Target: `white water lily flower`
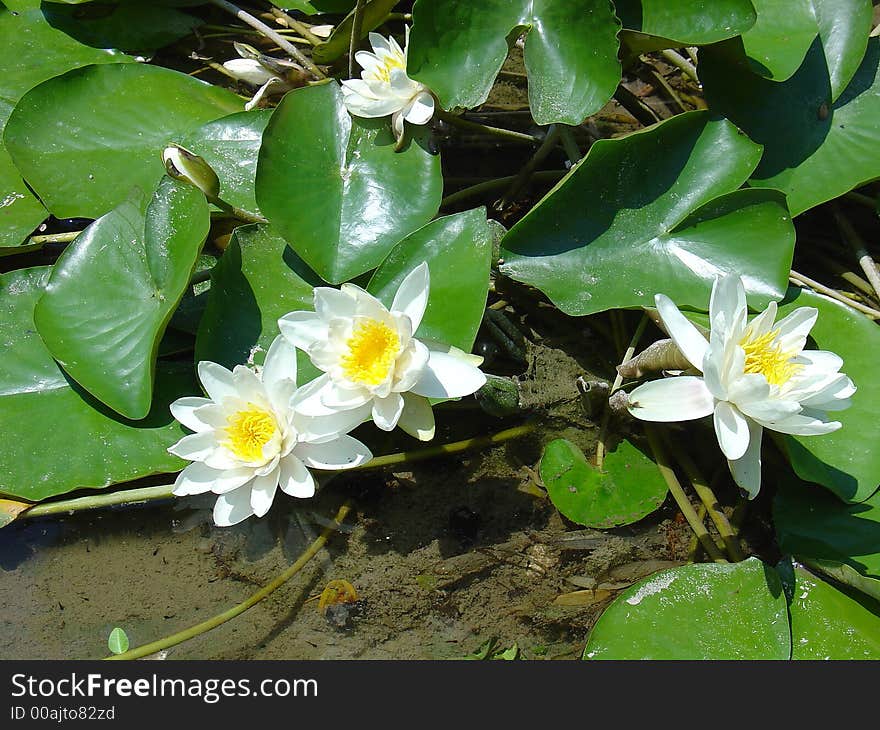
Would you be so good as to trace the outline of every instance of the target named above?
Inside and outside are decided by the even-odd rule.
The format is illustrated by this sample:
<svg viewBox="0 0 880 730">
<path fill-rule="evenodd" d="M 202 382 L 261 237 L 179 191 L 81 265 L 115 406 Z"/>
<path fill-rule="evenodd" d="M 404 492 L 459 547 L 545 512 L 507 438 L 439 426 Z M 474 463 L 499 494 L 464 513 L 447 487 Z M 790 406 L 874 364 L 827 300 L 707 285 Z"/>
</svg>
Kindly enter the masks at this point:
<svg viewBox="0 0 880 730">
<path fill-rule="evenodd" d="M 398 425 L 409 434 L 424 441 L 433 438 L 435 426 L 433 413 L 428 398 L 456 398 L 472 394 L 486 382 L 485 376 L 478 368 L 481 358 L 447 348 L 430 347 L 415 337 L 427 305 L 429 288 L 429 269 L 424 261 L 405 277 L 395 295 L 390 311 L 377 299 L 356 285 L 344 283 L 340 289 L 321 287 L 314 289 L 315 312 L 299 311 L 287 314 L 278 321 L 282 335 L 309 355 L 312 361 L 324 374 L 299 390 L 290 403 L 293 408 L 308 416 L 328 415 L 338 411 L 357 413 L 364 420 L 371 418 L 380 429 L 391 432 Z"/>
<path fill-rule="evenodd" d="M 196 433 L 185 436 L 168 450 L 179 457 L 192 461 L 177 477 L 173 492 L 177 497 L 211 491 L 219 495 L 214 508 L 214 521 L 219 526 L 234 525 L 253 515 L 261 517 L 269 511 L 278 487 L 290 496 L 307 499 L 315 493 L 315 482 L 307 467 L 332 470 L 349 468 L 368 462 L 372 457 L 370 451 L 359 441 L 345 434 L 358 423 L 349 414 L 341 413 L 318 419 L 309 419 L 296 414 L 290 407 L 290 399 L 296 392 L 296 350 L 279 335 L 269 348 L 260 374 L 240 364 L 231 371 L 213 362 L 203 361 L 198 364 L 199 378 L 209 398 L 184 397 L 171 404 L 171 412 L 178 421 Z"/>
<path fill-rule="evenodd" d="M 829 420 L 826 412 L 846 409 L 856 389 L 849 377 L 839 371 L 844 362 L 834 352 L 804 349 L 807 337 L 817 318 L 817 309 L 803 306 L 777 322 L 777 304 L 773 302 L 749 323 L 744 287 L 739 276 L 729 275 L 715 280 L 710 301 L 710 335 L 708 343 L 699 330 L 685 318 L 670 299 L 660 294 L 655 297 L 658 312 L 672 339 L 690 363 L 704 376 L 680 376 L 648 382 L 636 388 L 629 396 L 629 411 L 638 418 L 650 421 L 682 421 L 713 415 L 716 434 L 735 481 L 753 498 L 759 491 L 761 479 L 760 447 L 764 428 L 792 435 L 821 435 L 840 429 L 841 423 Z"/>
<path fill-rule="evenodd" d="M 341 81 L 344 102 L 351 115 L 370 118 L 392 115 L 392 125 L 396 140 L 401 141 L 404 131 L 404 120 L 417 125 L 426 124 L 434 115 L 434 98 L 426 86 L 409 78 L 406 71 L 409 30 L 407 26 L 405 48 L 401 49 L 394 37 L 386 39 L 376 33 L 369 33 L 369 39 L 374 52 L 358 51 L 355 55 L 355 59 L 363 69 L 360 79 Z"/>
</svg>

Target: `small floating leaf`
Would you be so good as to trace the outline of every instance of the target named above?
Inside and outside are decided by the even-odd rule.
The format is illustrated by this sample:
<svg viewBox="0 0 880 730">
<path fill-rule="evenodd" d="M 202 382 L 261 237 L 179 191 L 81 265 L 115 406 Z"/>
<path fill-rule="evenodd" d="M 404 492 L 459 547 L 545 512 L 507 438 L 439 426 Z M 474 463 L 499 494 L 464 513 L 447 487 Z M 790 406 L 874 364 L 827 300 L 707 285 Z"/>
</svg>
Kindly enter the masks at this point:
<svg viewBox="0 0 880 730">
<path fill-rule="evenodd" d="M 558 439 L 548 444 L 540 464 L 540 474 L 552 502 L 563 515 L 577 524 L 602 529 L 633 523 L 656 510 L 665 499 L 667 487 L 655 464 L 628 441 L 624 440 L 605 456 L 602 472 L 589 463 L 581 450 L 566 439 Z"/>
<path fill-rule="evenodd" d="M 108 639 L 108 647 L 112 654 L 122 654 L 129 650 L 129 640 L 126 633 L 122 628 L 116 627 L 111 632 Z"/>
</svg>

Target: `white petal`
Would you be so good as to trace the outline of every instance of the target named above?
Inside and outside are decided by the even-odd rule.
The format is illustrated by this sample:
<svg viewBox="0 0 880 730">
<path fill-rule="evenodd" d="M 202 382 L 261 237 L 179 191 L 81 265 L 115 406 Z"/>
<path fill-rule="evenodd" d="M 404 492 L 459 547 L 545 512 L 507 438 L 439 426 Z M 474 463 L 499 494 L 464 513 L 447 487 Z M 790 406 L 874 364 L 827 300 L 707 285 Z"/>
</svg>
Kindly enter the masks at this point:
<svg viewBox="0 0 880 730">
<path fill-rule="evenodd" d="M 655 298 L 655 304 L 662 320 L 670 336 L 686 358 L 695 367 L 702 370 L 703 366 L 703 361 L 709 345 L 706 339 L 695 326 L 682 315 L 671 299 L 659 293 Z"/>
<path fill-rule="evenodd" d="M 330 287 L 319 287 L 314 290 L 314 302 L 316 314 L 326 320 L 336 317 L 350 318 L 355 315 L 356 299 L 343 291 Z"/>
<path fill-rule="evenodd" d="M 843 359 L 835 353 L 829 351 L 819 350 L 803 350 L 797 358 L 795 362 L 807 364 L 818 369 L 831 373 L 838 372 L 843 365 Z"/>
<path fill-rule="evenodd" d="M 328 334 L 327 324 L 316 312 L 300 311 L 295 311 L 282 316 L 278 321 L 279 331 L 293 345 L 307 352 L 315 342 L 326 341 Z"/>
<path fill-rule="evenodd" d="M 347 388 L 332 382 L 328 387 L 324 388 L 321 392 L 321 403 L 329 409 L 336 410 L 354 408 L 361 406 L 369 399 L 369 395 L 365 389 L 359 387 L 353 388 Z"/>
<path fill-rule="evenodd" d="M 399 312 L 406 315 L 410 320 L 413 333 L 417 330 L 427 306 L 430 284 L 429 268 L 426 262 L 422 262 L 411 271 L 400 284 L 394 297 L 391 307 L 391 312 Z"/>
<path fill-rule="evenodd" d="M 174 418 L 183 425 L 191 430 L 198 432 L 207 430 L 212 428 L 211 424 L 201 419 L 196 411 L 206 405 L 210 405 L 214 402 L 209 399 L 198 397 L 185 397 L 175 400 L 170 406 L 170 410 Z"/>
<path fill-rule="evenodd" d="M 761 483 L 761 446 L 763 430 L 760 424 L 749 420 L 749 447 L 740 459 L 728 461 L 728 465 L 735 482 L 748 493 L 749 499 L 753 499 L 758 494 Z"/>
<path fill-rule="evenodd" d="M 401 101 L 397 98 L 393 96 L 375 99 L 369 98 L 353 94 L 344 97 L 343 101 L 347 109 L 352 115 L 367 118 L 377 118 L 387 116 L 396 112 L 401 108 Z"/>
<path fill-rule="evenodd" d="M 713 329 L 718 327 L 729 332 L 736 321 L 745 316 L 747 308 L 744 288 L 740 276 L 736 274 L 729 274 L 715 279 L 710 299 L 710 322 Z"/>
<path fill-rule="evenodd" d="M 261 380 L 251 368 L 243 365 L 236 365 L 233 371 L 233 380 L 238 398 L 247 403 L 252 403 L 260 405 L 268 405 L 268 401 L 265 389 Z"/>
<path fill-rule="evenodd" d="M 729 400 L 742 410 L 750 404 L 767 400 L 770 394 L 770 386 L 763 375 L 756 373 L 747 373 L 733 380 L 727 388 L 727 396 L 724 400 Z"/>
<path fill-rule="evenodd" d="M 307 467 L 328 470 L 337 470 L 349 468 L 366 463 L 372 458 L 372 454 L 366 446 L 352 436 L 344 435 L 333 441 L 319 444 L 302 444 L 297 446 L 295 453 Z"/>
<path fill-rule="evenodd" d="M 290 403 L 290 408 L 300 415 L 309 416 L 327 416 L 336 413 L 338 409 L 330 408 L 323 404 L 324 391 L 335 387 L 329 376 L 325 374 L 299 388 L 291 398 Z"/>
<path fill-rule="evenodd" d="M 465 360 L 444 352 L 431 351 L 423 375 L 410 390 L 414 393 L 430 398 L 456 398 L 472 394 L 485 384 L 486 378 L 482 372 Z"/>
<path fill-rule="evenodd" d="M 371 418 L 372 404 L 368 402 L 361 406 L 351 409 L 338 411 L 329 415 L 314 417 L 307 417 L 296 414 L 292 422 L 298 435 L 299 441 L 306 443 L 319 443 L 331 440 L 345 434 Z"/>
<path fill-rule="evenodd" d="M 194 462 L 185 468 L 178 476 L 175 482 L 173 493 L 177 496 L 183 496 L 203 493 L 209 491 L 219 494 L 238 488 L 248 482 L 253 476 L 253 470 L 247 468 L 228 470 L 219 470 L 213 469 L 200 462 Z"/>
<path fill-rule="evenodd" d="M 671 422 L 698 419 L 712 414 L 714 407 L 714 398 L 707 388 L 702 378 L 691 376 L 679 376 L 649 382 L 639 386 L 629 394 L 628 409 L 635 416 L 643 420 L 661 422 Z"/>
<path fill-rule="evenodd" d="M 759 337 L 771 331 L 774 323 L 777 312 L 777 306 L 775 302 L 771 301 L 766 309 L 748 323 L 748 328 L 754 337 Z"/>
<path fill-rule="evenodd" d="M 286 338 L 279 334 L 272 342 L 265 358 L 262 373 L 262 381 L 267 389 L 271 389 L 282 380 L 289 380 L 296 381 L 297 373 L 296 347 Z"/>
<path fill-rule="evenodd" d="M 403 393 L 404 408 L 397 425 L 408 434 L 422 441 L 431 441 L 435 434 L 435 421 L 432 409 L 427 398 L 410 393 Z"/>
<path fill-rule="evenodd" d="M 721 450 L 728 460 L 735 460 L 741 458 L 747 450 L 749 443 L 749 429 L 746 418 L 741 414 L 737 408 L 726 401 L 721 401 L 716 404 L 714 415 L 714 426 Z"/>
<path fill-rule="evenodd" d="M 418 125 L 423 125 L 430 121 L 434 113 L 434 100 L 432 95 L 426 92 L 421 92 L 412 100 L 411 105 L 405 116 L 406 121 Z"/>
<path fill-rule="evenodd" d="M 399 357 L 395 367 L 395 380 L 392 386 L 393 392 L 408 392 L 422 376 L 427 365 L 430 355 L 428 347 L 417 339 L 411 339 L 404 353 Z"/>
<path fill-rule="evenodd" d="M 383 50 L 389 51 L 391 48 L 389 41 L 379 34 L 374 32 L 369 32 L 368 38 L 374 51 Z"/>
<path fill-rule="evenodd" d="M 753 401 L 739 406 L 742 413 L 752 419 L 757 421 L 767 428 L 775 429 L 774 423 L 801 412 L 801 407 L 796 401 L 780 399 L 766 399 Z"/>
<path fill-rule="evenodd" d="M 219 496 L 214 506 L 213 515 L 214 521 L 217 526 L 225 527 L 237 524 L 254 514 L 250 502 L 250 486 L 244 486 Z"/>
<path fill-rule="evenodd" d="M 841 373 L 838 377 L 832 379 L 823 387 L 801 401 L 802 405 L 821 410 L 843 410 L 851 405 L 849 400 L 856 391 L 856 387 L 850 378 Z"/>
<path fill-rule="evenodd" d="M 773 430 L 784 433 L 795 435 L 821 435 L 833 432 L 841 428 L 842 424 L 836 421 L 827 421 L 823 419 L 804 414 L 796 414 L 776 422 L 773 425 Z"/>
<path fill-rule="evenodd" d="M 774 325 L 779 331 L 777 339 L 783 350 L 802 349 L 810 332 L 818 317 L 818 309 L 811 307 L 800 307 Z"/>
<path fill-rule="evenodd" d="M 199 379 L 205 391 L 212 400 L 218 403 L 228 396 L 233 396 L 237 394 L 234 384 L 232 372 L 220 365 L 209 361 L 201 361 L 198 365 L 198 373 Z"/>
<path fill-rule="evenodd" d="M 217 438 L 213 430 L 186 435 L 168 449 L 169 452 L 183 459 L 194 461 L 203 461 L 217 450 L 218 446 Z"/>
<path fill-rule="evenodd" d="M 398 143 L 403 139 L 404 133 L 404 117 L 399 109 L 392 114 L 392 128 L 395 138 Z"/>
<path fill-rule="evenodd" d="M 260 517 L 264 516 L 269 510 L 272 504 L 278 486 L 280 469 L 276 466 L 271 472 L 263 476 L 257 477 L 252 484 L 250 498 L 250 504 L 255 516 Z"/>
<path fill-rule="evenodd" d="M 315 485 L 314 478 L 299 458 L 291 454 L 281 462 L 280 481 L 280 487 L 282 491 L 291 496 L 298 498 L 311 498 L 315 492 Z"/>
<path fill-rule="evenodd" d="M 377 427 L 385 431 L 392 431 L 396 426 L 402 413 L 404 406 L 404 402 L 402 396 L 398 393 L 392 393 L 384 398 L 375 398 L 372 402 L 372 418 Z"/>
<path fill-rule="evenodd" d="M 240 58 L 224 62 L 223 67 L 233 75 L 237 79 L 256 86 L 261 86 L 276 76 L 256 60 Z"/>
</svg>

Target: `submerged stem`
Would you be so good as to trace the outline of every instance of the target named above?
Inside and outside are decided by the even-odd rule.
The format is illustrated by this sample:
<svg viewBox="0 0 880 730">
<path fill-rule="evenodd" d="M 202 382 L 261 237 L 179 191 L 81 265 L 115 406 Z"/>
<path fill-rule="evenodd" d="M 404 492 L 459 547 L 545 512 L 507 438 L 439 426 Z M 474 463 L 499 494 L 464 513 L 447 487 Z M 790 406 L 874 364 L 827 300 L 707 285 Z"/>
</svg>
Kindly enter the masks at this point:
<svg viewBox="0 0 880 730">
<path fill-rule="evenodd" d="M 114 492 L 38 504 L 20 513 L 16 519 L 22 519 L 72 513 L 87 510 L 123 505 L 137 505 L 173 497 L 173 484 L 135 489 L 127 489 Z M 348 472 L 372 469 L 379 469 L 406 463 L 412 463 L 442 456 L 460 453 L 469 450 L 487 448 L 522 437 L 534 431 L 535 427 L 531 422 L 486 436 L 481 436 L 441 445 L 376 457 L 365 464 L 344 471 Z"/>
<path fill-rule="evenodd" d="M 727 562 L 718 546 L 709 533 L 703 522 L 699 517 L 687 497 L 670 464 L 667 456 L 660 440 L 651 426 L 646 426 L 645 430 L 654 459 L 669 489 L 679 508 L 705 551 L 714 562 L 723 563 Z"/>
<path fill-rule="evenodd" d="M 466 119 L 439 109 L 435 116 L 453 126 L 483 133 L 512 141 L 529 144 L 540 144 L 543 140 L 535 136 L 524 133 L 497 127 L 486 125 Z"/>
<path fill-rule="evenodd" d="M 332 533 L 336 531 L 351 509 L 350 503 L 346 502 L 340 508 L 333 520 L 333 524 L 326 527 L 299 558 L 281 574 L 268 584 L 236 606 L 194 626 L 153 642 L 139 646 L 117 655 L 107 656 L 105 660 L 131 660 L 145 657 L 181 643 L 213 629 L 243 613 L 270 595 L 304 568 L 308 563 L 323 547 Z"/>
</svg>

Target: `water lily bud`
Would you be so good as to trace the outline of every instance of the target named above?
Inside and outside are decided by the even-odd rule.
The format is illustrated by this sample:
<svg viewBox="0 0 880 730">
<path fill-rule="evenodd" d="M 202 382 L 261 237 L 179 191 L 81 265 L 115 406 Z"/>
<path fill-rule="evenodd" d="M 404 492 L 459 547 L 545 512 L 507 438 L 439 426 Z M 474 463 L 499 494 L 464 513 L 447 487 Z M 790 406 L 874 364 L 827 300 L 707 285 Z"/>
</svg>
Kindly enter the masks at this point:
<svg viewBox="0 0 880 730">
<path fill-rule="evenodd" d="M 230 60 L 223 63 L 223 67 L 237 80 L 256 86 L 261 86 L 276 76 L 257 60 L 250 58 L 239 58 Z"/>
<path fill-rule="evenodd" d="M 172 143 L 162 151 L 163 160 L 168 175 L 177 180 L 190 183 L 201 190 L 209 198 L 216 198 L 219 193 L 220 185 L 219 178 L 209 164 L 200 156 L 193 153 L 179 145 Z"/>
</svg>

